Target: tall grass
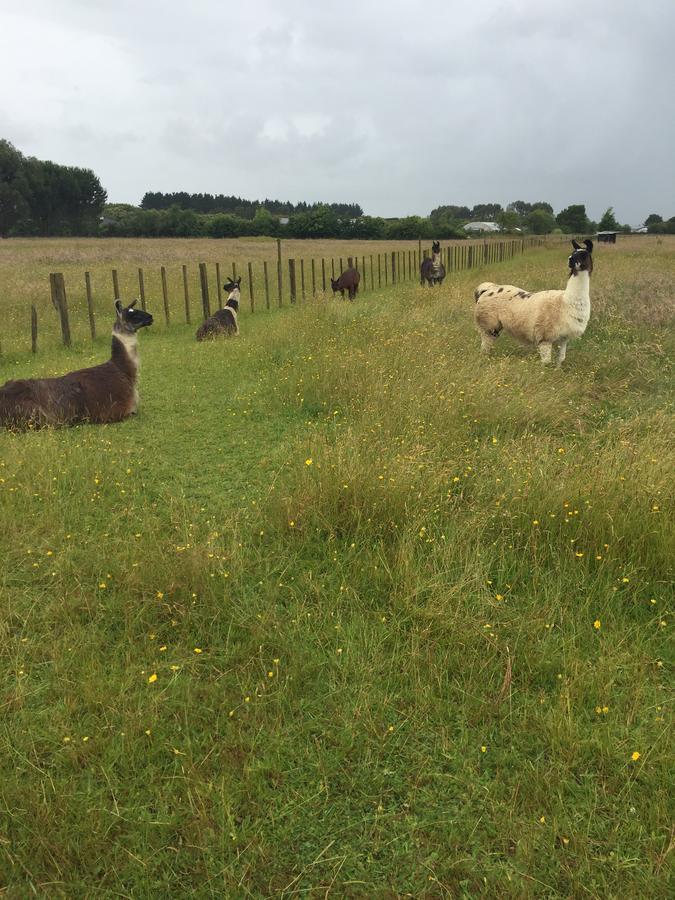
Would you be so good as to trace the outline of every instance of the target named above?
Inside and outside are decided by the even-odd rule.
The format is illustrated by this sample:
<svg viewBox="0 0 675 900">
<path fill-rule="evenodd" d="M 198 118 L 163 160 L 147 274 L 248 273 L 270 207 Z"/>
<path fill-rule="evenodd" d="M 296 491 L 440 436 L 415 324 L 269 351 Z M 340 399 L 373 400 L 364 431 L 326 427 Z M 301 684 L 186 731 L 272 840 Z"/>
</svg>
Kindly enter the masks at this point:
<svg viewBox="0 0 675 900">
<path fill-rule="evenodd" d="M 333 896 L 666 897 L 671 836 L 668 801 L 669 649 L 672 550 L 672 329 L 674 270 L 672 243 L 643 242 L 596 250 L 591 325 L 560 371 L 542 370 L 535 356 L 503 339 L 491 360 L 480 359 L 472 323 L 474 283 L 492 277 L 534 288 L 564 284 L 566 251 L 542 250 L 501 266 L 453 277 L 435 292 L 407 285 L 352 303 L 329 302 L 245 317 L 239 339 L 197 346 L 185 326 L 141 334 L 141 414 L 118 426 L 0 435 L 0 643 L 3 715 L 0 736 L 0 883 L 11 896 Z M 107 341 L 0 361 L 0 377 L 73 368 L 105 356 Z"/>
</svg>

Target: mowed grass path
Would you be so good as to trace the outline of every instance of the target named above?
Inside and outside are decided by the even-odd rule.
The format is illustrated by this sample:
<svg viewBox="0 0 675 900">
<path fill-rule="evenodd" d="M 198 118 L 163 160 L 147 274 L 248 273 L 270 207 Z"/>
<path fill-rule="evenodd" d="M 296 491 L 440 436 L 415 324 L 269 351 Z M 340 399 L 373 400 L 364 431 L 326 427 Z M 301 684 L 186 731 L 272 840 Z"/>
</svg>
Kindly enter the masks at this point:
<svg viewBox="0 0 675 900">
<path fill-rule="evenodd" d="M 563 371 L 542 370 L 536 356 L 502 339 L 492 360 L 481 359 L 472 323 L 474 284 L 489 277 L 534 289 L 565 284 L 567 248 L 536 251 L 504 265 L 451 277 L 439 291 L 405 285 L 351 304 L 335 301 L 245 317 L 237 340 L 199 345 L 184 326 L 141 333 L 142 405 L 138 417 L 119 425 L 0 435 L 0 705 L 0 884 L 9 896 L 446 897 L 667 897 L 670 859 L 669 648 L 672 550 L 672 338 L 675 268 L 672 243 L 647 240 L 597 250 L 592 286 L 593 315 L 586 337 L 571 346 Z M 92 347 L 0 360 L 0 383 L 12 376 L 62 371 L 106 358 L 108 339 Z"/>
</svg>

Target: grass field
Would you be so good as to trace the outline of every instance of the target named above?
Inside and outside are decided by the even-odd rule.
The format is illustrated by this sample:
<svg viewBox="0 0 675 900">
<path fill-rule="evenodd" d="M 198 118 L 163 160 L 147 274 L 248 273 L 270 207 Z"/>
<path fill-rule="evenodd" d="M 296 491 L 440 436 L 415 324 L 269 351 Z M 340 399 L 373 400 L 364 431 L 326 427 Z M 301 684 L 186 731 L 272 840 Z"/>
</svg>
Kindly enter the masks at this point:
<svg viewBox="0 0 675 900">
<path fill-rule="evenodd" d="M 191 327 L 158 325 L 143 333 L 140 415 L 120 425 L 0 435 L 0 886 L 9 897 L 594 897 L 668 897 L 672 827 L 672 756 L 669 752 L 673 510 L 672 383 L 675 239 L 620 239 L 618 246 L 596 248 L 591 323 L 560 371 L 542 369 L 536 356 L 502 338 L 491 360 L 480 358 L 472 321 L 474 284 L 487 278 L 536 288 L 564 286 L 568 248 L 540 249 L 501 265 L 455 275 L 435 292 L 406 284 L 350 303 L 329 301 L 242 317 L 239 339 L 196 345 Z M 20 349 L 0 358 L 0 384 L 10 377 L 59 372 L 107 358 L 102 318 L 100 339 L 65 349 L 47 342 L 35 358 Z M 2 308 L 24 308 L 27 272 L 40 259 L 39 281 L 51 269 L 55 242 L 2 242 Z M 78 270 L 122 266 L 123 259 L 76 258 Z M 152 256 L 163 242 L 138 241 L 135 252 Z M 115 242 L 90 245 L 106 255 Z"/>
<path fill-rule="evenodd" d="M 166 328 L 160 269 L 165 266 L 170 324 L 185 323 L 185 304 L 182 266 L 186 265 L 190 309 L 193 321 L 198 321 L 202 311 L 198 263 L 207 262 L 211 308 L 218 308 L 216 264 L 220 266 L 221 282 L 233 273 L 233 263 L 242 278 L 242 303 L 245 313 L 250 310 L 248 263 L 252 264 L 255 310 L 266 313 L 263 262 L 268 263 L 268 284 L 270 308 L 278 307 L 277 242 L 270 238 L 222 239 L 13 239 L 0 241 L 0 307 L 4 313 L 0 328 L 0 350 L 10 357 L 30 347 L 30 305 L 35 304 L 39 322 L 39 348 L 49 347 L 60 340 L 58 318 L 50 301 L 49 274 L 58 271 L 64 274 L 73 340 L 86 345 L 90 340 L 84 272 L 90 272 L 93 306 L 98 327 L 107 333 L 113 292 L 112 269 L 117 270 L 121 297 L 128 299 L 139 296 L 139 266 L 142 270 L 148 303 L 156 308 L 158 328 Z M 296 259 L 297 297 L 302 298 L 301 265 L 304 261 L 305 296 L 311 296 L 311 262 L 314 258 L 317 291 L 322 289 L 321 258 L 325 260 L 327 294 L 331 294 L 330 275 L 339 275 L 341 262 L 346 269 L 348 257 L 356 257 L 362 273 L 362 292 L 367 293 L 380 279 L 383 287 L 392 280 L 385 270 L 385 255 L 389 269 L 392 250 L 398 251 L 405 281 L 412 281 L 407 275 L 409 256 L 418 251 L 418 241 L 383 241 L 282 240 L 282 302 L 288 305 L 290 293 L 288 258 Z M 483 241 L 444 242 L 444 246 L 469 247 Z M 430 241 L 421 246 L 429 251 Z M 381 266 L 378 274 L 378 253 Z"/>
</svg>

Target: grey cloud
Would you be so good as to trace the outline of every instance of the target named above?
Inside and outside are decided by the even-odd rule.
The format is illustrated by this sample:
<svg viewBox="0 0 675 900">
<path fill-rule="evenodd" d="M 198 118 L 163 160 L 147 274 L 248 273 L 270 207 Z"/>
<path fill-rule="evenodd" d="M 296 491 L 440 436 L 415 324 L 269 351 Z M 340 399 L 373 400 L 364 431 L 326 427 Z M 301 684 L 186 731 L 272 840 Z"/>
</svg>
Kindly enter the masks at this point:
<svg viewBox="0 0 675 900">
<path fill-rule="evenodd" d="M 0 37 L 0 74 L 4 88 L 0 109 L 0 132 L 27 153 L 94 168 L 114 200 L 138 202 L 146 189 L 206 191 L 295 199 L 357 200 L 372 214 L 426 213 L 439 203 L 548 199 L 556 207 L 584 201 L 595 218 L 611 203 L 621 220 L 637 223 L 652 211 L 675 214 L 675 185 L 670 156 L 675 137 L 669 94 L 674 68 L 669 43 L 675 21 L 675 6 L 668 0 L 653 0 L 639 8 L 626 0 L 600 0 L 583 6 L 525 1 L 429 4 L 343 0 L 309 4 L 303 0 L 193 3 L 72 0 L 33 0 L 13 10 Z"/>
</svg>

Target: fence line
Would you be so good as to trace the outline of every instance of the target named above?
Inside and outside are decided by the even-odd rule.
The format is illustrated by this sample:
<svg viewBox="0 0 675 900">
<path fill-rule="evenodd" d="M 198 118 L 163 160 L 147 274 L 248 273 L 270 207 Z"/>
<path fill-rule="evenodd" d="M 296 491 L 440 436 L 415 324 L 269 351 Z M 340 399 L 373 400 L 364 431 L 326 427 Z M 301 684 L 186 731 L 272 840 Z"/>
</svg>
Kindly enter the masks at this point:
<svg viewBox="0 0 675 900">
<path fill-rule="evenodd" d="M 388 286 L 419 281 L 421 262 L 430 256 L 420 240 L 416 249 L 385 251 L 367 256 L 347 256 L 347 265 L 356 267 L 361 275 L 359 290 L 362 295 Z M 442 247 L 441 258 L 446 270 L 446 277 L 462 271 L 503 262 L 546 243 L 542 237 L 466 242 Z M 306 277 L 305 259 L 288 258 L 286 285 L 284 285 L 281 241 L 277 239 L 277 303 L 280 308 L 286 299 L 291 305 L 325 296 L 327 292 L 327 258 L 311 259 L 310 275 Z M 49 277 L 51 300 L 58 314 L 62 340 L 65 346 L 71 346 L 71 335 L 65 281 L 62 273 L 51 273 Z M 202 262 L 197 265 L 203 318 L 211 314 L 209 272 L 208 263 Z M 89 329 L 92 341 L 96 338 L 91 272 L 87 271 L 84 275 Z M 159 274 L 166 327 L 171 325 L 171 305 L 166 266 L 160 266 Z M 243 264 L 251 314 L 256 313 L 254 262 Z M 184 302 L 184 319 L 187 324 L 191 323 L 188 266 L 184 263 L 181 267 Z M 268 261 L 262 261 L 258 275 L 264 287 L 266 311 L 271 309 Z M 37 352 L 38 332 L 37 312 L 32 306 L 30 319 L 32 352 Z M 145 270 L 138 267 L 138 286 L 142 309 L 146 308 Z M 219 308 L 223 301 L 220 281 L 221 265 L 215 262 L 215 273 Z M 118 269 L 112 269 L 114 298 L 120 297 Z M 330 258 L 330 273 L 336 278 L 335 258 Z M 232 261 L 233 278 L 237 278 L 237 263 Z M 343 258 L 339 258 L 339 275 L 343 270 Z"/>
</svg>

